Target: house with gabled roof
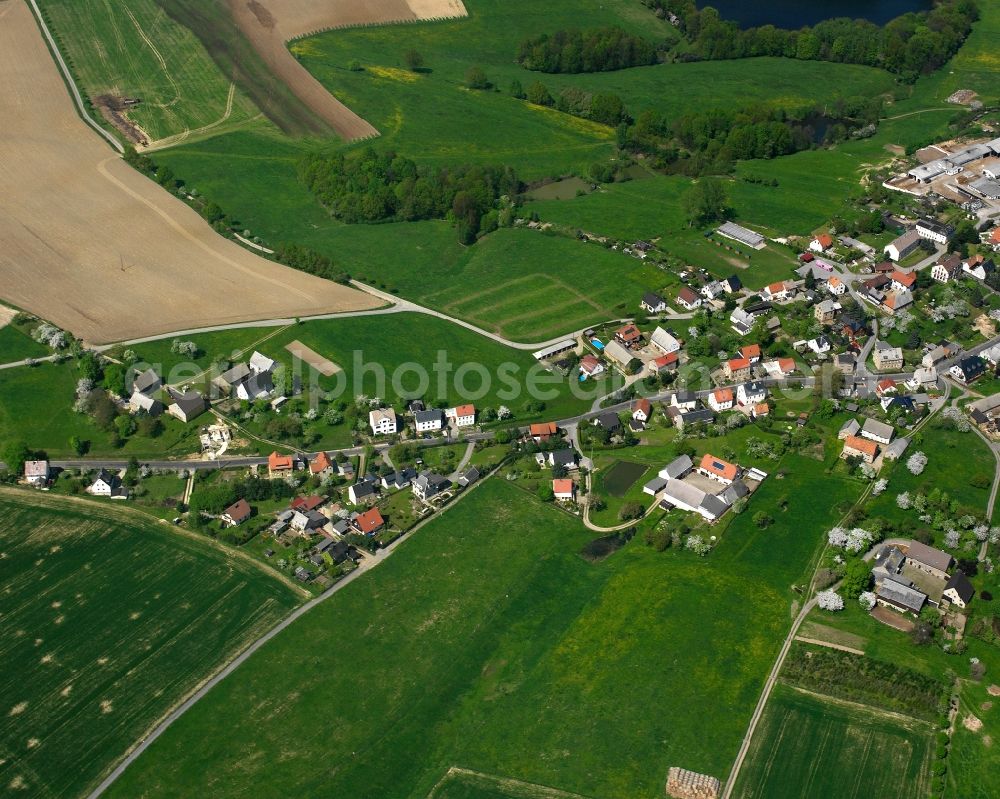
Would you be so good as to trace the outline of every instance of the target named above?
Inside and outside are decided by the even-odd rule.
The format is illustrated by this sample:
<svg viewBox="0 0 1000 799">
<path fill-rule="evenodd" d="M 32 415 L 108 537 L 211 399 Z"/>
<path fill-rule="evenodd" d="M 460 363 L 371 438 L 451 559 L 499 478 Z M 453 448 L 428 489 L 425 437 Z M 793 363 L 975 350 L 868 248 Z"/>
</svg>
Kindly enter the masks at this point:
<svg viewBox="0 0 1000 799">
<path fill-rule="evenodd" d="M 861 436 L 866 439 L 885 445 L 890 443 L 895 433 L 895 429 L 892 425 L 884 423 L 874 419 L 868 418 L 863 424 L 861 430 Z"/>
<path fill-rule="evenodd" d="M 975 589 L 962 570 L 957 570 L 949 579 L 942 593 L 942 604 L 946 607 L 952 605 L 962 609 L 966 608 L 975 595 Z"/>
<path fill-rule="evenodd" d="M 891 274 L 891 287 L 893 291 L 899 292 L 912 290 L 916 284 L 917 276 L 915 272 L 905 272 L 897 270 Z"/>
<path fill-rule="evenodd" d="M 948 579 L 947 573 L 952 564 L 953 560 L 950 554 L 924 544 L 918 541 L 912 541 L 906 553 L 907 561 L 911 566 L 941 579 Z"/>
<path fill-rule="evenodd" d="M 268 471 L 271 478 L 289 473 L 294 469 L 294 460 L 292 456 L 280 454 L 274 450 L 268 457 Z"/>
<path fill-rule="evenodd" d="M 321 451 L 310 461 L 309 468 L 311 474 L 323 477 L 327 477 L 333 475 L 336 471 L 333 463 L 326 452 Z"/>
<path fill-rule="evenodd" d="M 651 314 L 665 313 L 668 309 L 667 301 L 660 295 L 652 292 L 648 292 L 643 295 L 641 303 L 641 308 Z"/>
<path fill-rule="evenodd" d="M 162 386 L 162 380 L 155 370 L 149 368 L 140 374 L 135 376 L 132 382 L 132 390 L 141 394 L 150 395 L 159 390 Z"/>
<path fill-rule="evenodd" d="M 385 525 L 385 521 L 378 508 L 373 507 L 366 511 L 353 516 L 351 522 L 354 529 L 361 535 L 372 536 L 376 535 Z"/>
<path fill-rule="evenodd" d="M 689 286 L 683 286 L 678 293 L 677 298 L 679 304 L 687 310 L 693 311 L 702 305 L 702 298 L 696 294 Z"/>
<path fill-rule="evenodd" d="M 884 247 L 884 252 L 891 261 L 896 262 L 904 259 L 920 246 L 921 236 L 915 231 L 911 230 L 898 237 L 889 244 Z"/>
<path fill-rule="evenodd" d="M 370 411 L 369 418 L 370 426 L 374 435 L 390 435 L 397 433 L 397 421 L 396 414 L 393 408 L 382 408 Z"/>
<path fill-rule="evenodd" d="M 197 391 L 190 391 L 185 393 L 176 392 L 172 396 L 173 401 L 167 408 L 168 413 L 186 423 L 191 421 L 205 412 L 208 408 L 208 404 L 204 397 Z"/>
<path fill-rule="evenodd" d="M 654 374 L 661 374 L 664 372 L 671 372 L 677 369 L 679 364 L 679 358 L 677 352 L 663 355 L 648 362 L 647 367 L 650 372 Z"/>
<path fill-rule="evenodd" d="M 547 422 L 543 423 L 534 423 L 529 426 L 529 436 L 537 443 L 542 443 L 557 435 L 559 430 L 555 422 Z"/>
<path fill-rule="evenodd" d="M 251 507 L 245 498 L 241 498 L 224 510 L 221 517 L 222 522 L 228 526 L 237 526 L 249 519 L 252 513 Z"/>
<path fill-rule="evenodd" d="M 729 388 L 717 388 L 709 394 L 708 401 L 709 406 L 717 412 L 728 410 L 733 408 L 735 399 L 733 390 Z"/>
<path fill-rule="evenodd" d="M 853 457 L 859 458 L 869 464 L 873 463 L 877 456 L 878 452 L 878 445 L 873 441 L 868 440 L 851 435 L 844 437 L 844 447 L 841 454 L 841 458 L 845 459 Z"/>
<path fill-rule="evenodd" d="M 960 255 L 956 253 L 942 255 L 931 269 L 931 277 L 936 281 L 944 283 L 960 278 L 962 275 L 962 259 Z"/>
<path fill-rule="evenodd" d="M 740 470 L 738 466 L 708 453 L 702 457 L 697 470 L 700 474 L 727 485 L 733 482 L 739 476 Z"/>
<path fill-rule="evenodd" d="M 102 468 L 95 479 L 85 491 L 94 496 L 103 496 L 115 499 L 126 499 L 128 496 L 128 490 L 123 484 L 121 479 L 118 474 Z"/>
<path fill-rule="evenodd" d="M 615 340 L 625 347 L 630 349 L 641 344 L 642 340 L 642 334 L 638 327 L 632 323 L 628 323 L 617 330 L 614 334 Z"/>
<path fill-rule="evenodd" d="M 962 359 L 948 370 L 950 374 L 955 380 L 964 384 L 970 384 L 983 375 L 986 371 L 986 364 L 984 360 L 978 356 L 969 356 Z"/>
<path fill-rule="evenodd" d="M 650 400 L 646 398 L 639 398 L 633 402 L 631 407 L 632 413 L 632 418 L 644 423 L 649 421 L 652 416 L 652 406 Z"/>
<path fill-rule="evenodd" d="M 750 361 L 744 358 L 739 357 L 730 359 L 723 364 L 724 373 L 729 380 L 736 381 L 746 380 L 750 378 L 752 373 Z"/>
<path fill-rule="evenodd" d="M 579 366 L 580 373 L 587 378 L 592 378 L 605 372 L 605 366 L 597 357 L 592 354 L 586 354 L 581 358 Z"/>
<path fill-rule="evenodd" d="M 567 478 L 560 478 L 558 479 L 553 479 L 552 484 L 553 493 L 556 500 L 567 501 L 575 501 L 576 497 L 576 490 L 574 480 Z"/>
<path fill-rule="evenodd" d="M 670 354 L 675 353 L 680 350 L 681 344 L 670 332 L 661 327 L 657 327 L 654 331 L 650 339 L 650 343 L 655 349 L 664 354 Z"/>
<path fill-rule="evenodd" d="M 46 460 L 29 460 L 24 462 L 24 473 L 25 481 L 30 485 L 37 487 L 41 487 L 47 484 L 50 474 L 49 462 Z"/>
</svg>

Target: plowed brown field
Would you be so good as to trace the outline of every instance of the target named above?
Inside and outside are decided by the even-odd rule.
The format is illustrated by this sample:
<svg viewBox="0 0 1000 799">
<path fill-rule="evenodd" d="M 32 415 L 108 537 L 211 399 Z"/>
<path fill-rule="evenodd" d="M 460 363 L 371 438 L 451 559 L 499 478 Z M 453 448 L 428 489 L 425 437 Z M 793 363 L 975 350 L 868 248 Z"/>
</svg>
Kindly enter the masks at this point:
<svg viewBox="0 0 1000 799">
<path fill-rule="evenodd" d="M 259 258 L 217 234 L 189 207 L 126 165 L 76 116 L 66 89 L 27 6 L 20 0 L 0 0 L 0 229 L 0 297 L 69 330 L 93 343 L 104 343 L 210 325 L 369 308 L 383 304 L 381 299 Z"/>
<path fill-rule="evenodd" d="M 301 101 L 335 130 L 343 139 L 352 140 L 378 135 L 375 128 L 340 102 L 293 57 L 285 44 L 289 40 L 325 29 L 360 25 L 468 16 L 462 0 L 227 0 L 234 19 L 254 48 L 277 76 L 284 81 Z"/>
</svg>

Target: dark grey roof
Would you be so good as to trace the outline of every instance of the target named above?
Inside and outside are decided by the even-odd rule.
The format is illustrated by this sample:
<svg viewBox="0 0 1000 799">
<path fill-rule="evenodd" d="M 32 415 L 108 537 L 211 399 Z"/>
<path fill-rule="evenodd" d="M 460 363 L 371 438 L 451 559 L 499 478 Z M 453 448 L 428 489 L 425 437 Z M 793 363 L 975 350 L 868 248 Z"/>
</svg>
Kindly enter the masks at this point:
<svg viewBox="0 0 1000 799">
<path fill-rule="evenodd" d="M 376 493 L 372 483 L 365 481 L 356 483 L 353 487 L 355 497 L 363 498 L 370 496 Z"/>
<path fill-rule="evenodd" d="M 736 291 L 742 289 L 743 285 L 739 277 L 734 274 L 723 281 L 729 285 L 731 291 Z"/>
<path fill-rule="evenodd" d="M 195 391 L 184 394 L 173 394 L 173 401 L 186 416 L 191 416 L 195 414 L 200 413 L 206 409 L 207 404 L 203 396 Z"/>
<path fill-rule="evenodd" d="M 549 453 L 551 465 L 565 466 L 576 465 L 577 459 L 577 453 L 572 449 L 566 449 L 556 450 Z"/>
<path fill-rule="evenodd" d="M 252 374 L 244 383 L 247 394 L 252 398 L 271 393 L 274 389 L 271 373 L 266 371 Z"/>
<path fill-rule="evenodd" d="M 700 503 L 700 507 L 707 511 L 717 518 L 723 515 L 729 506 L 720 498 L 711 494 L 706 494 Z"/>
<path fill-rule="evenodd" d="M 657 307 L 665 304 L 665 299 L 658 294 L 651 292 L 643 294 L 642 303 L 649 307 Z"/>
<path fill-rule="evenodd" d="M 697 395 L 694 391 L 688 390 L 679 390 L 675 393 L 676 403 L 682 403 L 697 402 Z"/>
<path fill-rule="evenodd" d="M 732 505 L 737 500 L 745 497 L 749 495 L 749 489 L 741 479 L 736 479 L 722 492 L 721 497 L 724 502 L 728 505 Z"/>
<path fill-rule="evenodd" d="M 886 578 L 881 584 L 876 593 L 878 597 L 902 610 L 908 610 L 918 614 L 927 598 L 925 594 L 915 589 Z"/>
<path fill-rule="evenodd" d="M 417 423 L 423 424 L 436 421 L 439 421 L 443 424 L 445 416 L 443 411 L 439 409 L 433 409 L 429 410 L 423 410 L 415 412 L 414 416 Z"/>
<path fill-rule="evenodd" d="M 708 422 L 714 420 L 715 416 L 714 412 L 710 409 L 704 408 L 681 413 L 680 417 L 682 424 L 690 424 Z"/>
<path fill-rule="evenodd" d="M 980 375 L 985 372 L 985 363 L 983 359 L 978 356 L 971 356 L 960 359 L 958 366 L 966 380 Z"/>
<path fill-rule="evenodd" d="M 219 378 L 232 386 L 242 381 L 252 373 L 247 363 L 239 363 L 222 373 Z"/>
<path fill-rule="evenodd" d="M 951 555 L 945 552 L 931 547 L 917 541 L 913 541 L 910 545 L 907 554 L 907 558 L 942 571 L 947 571 L 953 561 Z"/>
<path fill-rule="evenodd" d="M 961 570 L 957 570 L 951 577 L 946 584 L 944 590 L 953 589 L 958 595 L 962 602 L 967 604 L 974 596 L 975 590 L 971 583 L 966 576 Z"/>
<path fill-rule="evenodd" d="M 408 405 L 408 410 L 413 413 L 425 410 L 425 405 L 423 401 L 419 399 L 416 399 L 411 401 Z"/>
<path fill-rule="evenodd" d="M 142 393 L 146 393 L 159 387 L 161 383 L 159 375 L 151 368 L 135 377 L 133 381 L 133 390 Z"/>
<path fill-rule="evenodd" d="M 477 467 L 471 467 L 463 473 L 460 476 L 458 481 L 460 485 L 467 486 L 478 480 L 481 475 Z"/>
<path fill-rule="evenodd" d="M 617 414 L 612 412 L 601 413 L 597 418 L 598 424 L 602 427 L 609 430 L 615 430 L 621 427 L 621 421 Z"/>
<path fill-rule="evenodd" d="M 886 545 L 879 552 L 875 560 L 876 567 L 880 567 L 890 574 L 899 574 L 904 562 L 905 557 L 898 547 Z"/>
<path fill-rule="evenodd" d="M 663 468 L 660 473 L 661 475 L 666 474 L 668 479 L 675 479 L 681 477 L 689 472 L 693 467 L 693 463 L 690 457 L 686 454 L 677 457 Z"/>
</svg>

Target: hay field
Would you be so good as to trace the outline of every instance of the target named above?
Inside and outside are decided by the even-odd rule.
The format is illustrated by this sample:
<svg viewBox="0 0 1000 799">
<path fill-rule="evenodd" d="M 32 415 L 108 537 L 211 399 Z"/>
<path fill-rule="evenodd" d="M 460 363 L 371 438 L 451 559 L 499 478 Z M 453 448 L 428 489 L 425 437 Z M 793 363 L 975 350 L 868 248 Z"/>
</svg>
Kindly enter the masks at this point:
<svg viewBox="0 0 1000 799">
<path fill-rule="evenodd" d="M 28 8 L 22 2 L 0 2 L 0 120 L 0 195 L 6 199 L 0 208 L 0 253 L 0 298 L 74 332 L 94 344 L 214 324 L 376 307 L 381 301 L 355 290 L 261 259 L 216 234 L 194 211 L 113 156 L 77 116 Z"/>
<path fill-rule="evenodd" d="M 325 122 L 340 136 L 348 141 L 378 136 L 379 131 L 330 94 L 328 90 L 300 64 L 285 45 L 289 40 L 325 29 L 353 26 L 363 26 L 467 15 L 461 0 L 351 0 L 335 4 L 314 2 L 310 0 L 227 0 L 229 8 L 238 26 L 267 65 L 313 113 Z"/>
<path fill-rule="evenodd" d="M 4 488 L 0 492 L 0 663 L 0 795 L 32 797 L 82 797 L 147 730 L 215 667 L 286 615 L 298 601 L 292 589 L 243 558 L 228 555 L 212 544 L 127 510 Z"/>
</svg>

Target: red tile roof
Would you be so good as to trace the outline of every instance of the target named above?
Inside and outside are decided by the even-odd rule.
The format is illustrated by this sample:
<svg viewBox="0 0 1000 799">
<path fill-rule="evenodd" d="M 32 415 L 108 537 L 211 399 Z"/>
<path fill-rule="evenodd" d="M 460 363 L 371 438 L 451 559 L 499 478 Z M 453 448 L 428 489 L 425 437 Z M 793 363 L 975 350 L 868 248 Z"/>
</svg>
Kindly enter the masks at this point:
<svg viewBox="0 0 1000 799">
<path fill-rule="evenodd" d="M 787 374 L 796 371 L 796 366 L 793 358 L 779 358 L 778 361 L 779 367 L 783 373 Z"/>
<path fill-rule="evenodd" d="M 750 361 L 745 358 L 736 358 L 729 360 L 727 364 L 728 368 L 731 372 L 735 372 L 746 369 L 750 367 Z"/>
<path fill-rule="evenodd" d="M 994 244 L 1000 244 L 1000 226 L 992 230 L 990 237 L 990 242 Z"/>
<path fill-rule="evenodd" d="M 780 293 L 786 291 L 786 285 L 784 281 L 779 281 L 771 284 L 766 287 L 765 291 L 772 295 Z"/>
<path fill-rule="evenodd" d="M 700 465 L 700 469 L 728 480 L 735 480 L 738 474 L 738 467 L 719 458 L 708 453 L 703 456 Z"/>
<path fill-rule="evenodd" d="M 635 411 L 641 410 L 648 418 L 651 413 L 651 402 L 645 398 L 640 398 L 635 401 L 632 406 L 632 410 Z"/>
<path fill-rule="evenodd" d="M 304 513 L 314 510 L 325 502 L 325 497 L 317 495 L 313 495 L 306 497 L 297 497 L 291 501 L 290 506 L 293 509 Z"/>
<path fill-rule="evenodd" d="M 313 474 L 318 474 L 328 469 L 332 468 L 332 463 L 326 452 L 319 452 L 315 458 L 310 463 L 310 472 Z"/>
<path fill-rule="evenodd" d="M 546 423 L 536 423 L 530 425 L 530 435 L 537 437 L 546 437 L 557 434 L 558 428 L 555 422 L 548 422 Z"/>
<path fill-rule="evenodd" d="M 628 324 L 617 330 L 615 336 L 626 342 L 634 342 L 641 338 L 641 331 L 633 324 Z"/>
<path fill-rule="evenodd" d="M 764 402 L 756 405 L 754 409 L 755 415 L 760 416 L 765 416 L 769 414 L 770 410 L 768 403 Z"/>
<path fill-rule="evenodd" d="M 463 405 L 457 406 L 455 410 L 458 417 L 475 416 L 476 412 L 474 404 L 465 404 Z"/>
<path fill-rule="evenodd" d="M 733 390 L 728 388 L 719 388 L 714 391 L 713 395 L 717 403 L 722 404 L 728 402 L 732 402 L 734 398 Z"/>
<path fill-rule="evenodd" d="M 270 471 L 292 470 L 293 466 L 293 457 L 279 454 L 275 451 L 268 456 L 268 467 Z"/>
<path fill-rule="evenodd" d="M 915 273 L 907 273 L 896 271 L 891 276 L 894 281 L 906 287 L 911 287 L 916 281 L 917 277 Z"/>
<path fill-rule="evenodd" d="M 876 442 L 854 436 L 847 436 L 845 439 L 845 449 L 850 449 L 867 454 L 874 458 L 877 452 L 877 446 Z"/>
<path fill-rule="evenodd" d="M 574 486 L 572 479 L 554 479 L 552 483 L 553 492 L 556 494 L 572 494 Z"/>
<path fill-rule="evenodd" d="M 738 350 L 739 355 L 746 359 L 759 358 L 761 355 L 761 350 L 759 345 L 755 344 L 745 345 Z"/>
<path fill-rule="evenodd" d="M 683 286 L 678 293 L 678 299 L 684 303 L 691 304 L 699 300 L 698 295 L 689 287 Z"/>
<path fill-rule="evenodd" d="M 833 245 L 833 239 L 831 235 L 827 234 L 822 234 L 814 238 L 820 244 L 823 249 L 827 249 Z"/>
<path fill-rule="evenodd" d="M 251 508 L 246 499 L 240 499 L 224 510 L 224 513 L 231 519 L 235 521 L 243 520 L 249 516 L 251 512 Z"/>
<path fill-rule="evenodd" d="M 653 362 L 657 368 L 662 368 L 678 361 L 678 354 L 675 352 L 656 358 Z"/>
<path fill-rule="evenodd" d="M 378 531 L 385 523 L 383 518 L 377 507 L 371 509 L 359 515 L 355 518 L 354 523 L 358 530 L 363 534 L 371 534 Z"/>
</svg>

